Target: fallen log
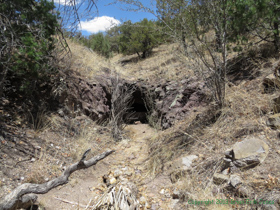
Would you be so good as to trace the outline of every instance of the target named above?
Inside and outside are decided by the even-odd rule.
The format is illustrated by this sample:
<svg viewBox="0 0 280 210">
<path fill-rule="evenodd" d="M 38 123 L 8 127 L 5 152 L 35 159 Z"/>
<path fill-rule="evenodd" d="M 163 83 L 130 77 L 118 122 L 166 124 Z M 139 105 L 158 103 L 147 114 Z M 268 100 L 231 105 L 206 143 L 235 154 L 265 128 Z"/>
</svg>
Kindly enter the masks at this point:
<svg viewBox="0 0 280 210">
<path fill-rule="evenodd" d="M 114 152 L 114 150 L 109 150 L 86 161 L 85 159 L 90 150 L 89 148 L 83 155 L 80 161 L 68 167 L 61 176 L 42 184 L 38 184 L 26 183 L 21 185 L 14 189 L 11 193 L 4 197 L 4 199 L 0 201 L 0 210 L 12 210 L 20 208 L 27 208 L 27 205 L 31 205 L 37 200 L 37 196 L 33 194 L 44 194 L 48 192 L 52 189 L 62 185 L 66 184 L 70 175 L 74 172 L 81 169 L 85 169 L 90 167 L 94 165 L 99 161 L 103 159 Z"/>
</svg>

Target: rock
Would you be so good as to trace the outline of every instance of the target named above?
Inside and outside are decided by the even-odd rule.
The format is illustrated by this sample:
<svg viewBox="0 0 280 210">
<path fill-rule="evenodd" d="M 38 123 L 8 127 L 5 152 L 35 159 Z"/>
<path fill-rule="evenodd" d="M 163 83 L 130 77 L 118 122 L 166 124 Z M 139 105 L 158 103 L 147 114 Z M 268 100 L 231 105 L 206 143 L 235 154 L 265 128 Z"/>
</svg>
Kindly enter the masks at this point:
<svg viewBox="0 0 280 210">
<path fill-rule="evenodd" d="M 151 209 L 154 210 L 158 210 L 159 208 L 159 204 L 157 203 L 155 203 L 151 205 Z"/>
<path fill-rule="evenodd" d="M 267 121 L 267 125 L 271 127 L 271 128 L 278 129 L 280 128 L 280 114 L 278 114 L 280 113 L 269 116 L 269 117 Z"/>
<path fill-rule="evenodd" d="M 237 196 L 242 198 L 247 197 L 248 197 L 252 194 L 252 190 L 247 187 L 243 186 L 241 186 L 236 189 L 236 194 Z"/>
<path fill-rule="evenodd" d="M 230 158 L 226 158 L 225 160 L 229 162 L 230 161 L 232 161 L 233 165 L 235 166 L 243 169 L 255 167 L 255 166 L 264 161 L 269 151 L 269 148 L 267 144 L 261 139 L 253 136 L 250 136 L 245 139 L 244 140 L 233 145 L 231 152 L 227 151 L 226 150 L 225 156 Z"/>
<path fill-rule="evenodd" d="M 225 175 L 228 175 L 230 171 L 230 168 L 225 168 L 227 169 L 224 169 L 221 173 Z"/>
<path fill-rule="evenodd" d="M 169 209 L 183 209 L 181 208 L 176 208 L 179 202 L 179 200 L 171 200 L 169 205 Z"/>
<path fill-rule="evenodd" d="M 42 148 L 39 146 L 35 146 L 35 149 L 39 149 L 38 150 Z"/>
<path fill-rule="evenodd" d="M 151 209 L 151 205 L 148 203 L 146 203 L 145 208 L 147 209 Z"/>
<path fill-rule="evenodd" d="M 233 150 L 231 149 L 229 150 L 228 150 L 224 153 L 226 158 L 233 159 Z"/>
<path fill-rule="evenodd" d="M 182 158 L 183 169 L 185 170 L 190 169 L 191 165 L 193 161 L 194 160 L 198 158 L 198 156 L 194 155 L 190 155 Z"/>
<path fill-rule="evenodd" d="M 130 160 L 132 160 L 136 158 L 137 157 L 133 154 L 132 154 L 127 158 Z"/>
<path fill-rule="evenodd" d="M 159 93 L 163 91 L 164 90 L 160 87 L 156 88 L 154 91 L 157 93 Z"/>
<path fill-rule="evenodd" d="M 229 179 L 229 181 L 232 187 L 236 188 L 237 186 L 242 184 L 242 181 L 240 177 L 236 175 L 231 175 Z"/>
<path fill-rule="evenodd" d="M 104 77 L 103 80 L 100 79 L 99 83 L 96 83 L 83 78 L 76 74 L 72 73 L 65 73 L 65 81 L 64 81 L 66 89 L 61 93 L 57 95 L 57 99 L 59 103 L 64 105 L 65 109 L 59 111 L 60 116 L 65 116 L 65 114 L 69 114 L 75 116 L 79 113 L 82 113 L 86 115 L 91 117 L 91 119 L 95 120 L 99 120 L 103 119 L 108 116 L 109 110 L 108 97 L 108 93 L 106 92 L 106 88 L 109 82 L 109 78 Z"/>
<path fill-rule="evenodd" d="M 125 183 L 128 188 L 130 189 L 132 194 L 133 194 L 136 198 L 139 192 L 138 188 L 137 188 L 136 184 L 135 184 L 132 182 L 123 182 L 121 183 Z"/>
<path fill-rule="evenodd" d="M 133 170 L 130 169 L 130 170 L 123 171 L 125 172 L 123 174 L 127 176 L 132 176 L 133 174 Z"/>
<path fill-rule="evenodd" d="M 171 81 L 172 82 L 164 81 L 160 81 L 152 87 L 152 85 L 147 85 L 146 90 L 155 93 L 154 100 L 156 105 L 153 111 L 155 112 L 154 116 L 162 116 L 161 124 L 162 128 L 166 129 L 174 125 L 177 120 L 183 120 L 190 111 L 194 111 L 198 107 L 202 107 L 207 105 L 208 97 L 207 95 L 209 91 L 206 86 L 204 82 L 200 82 L 196 77 L 191 77 L 181 82 L 177 82 Z"/>
<path fill-rule="evenodd" d="M 217 185 L 220 185 L 228 182 L 229 180 L 229 176 L 227 175 L 222 174 L 218 173 L 215 173 L 213 177 L 213 183 Z"/>
<path fill-rule="evenodd" d="M 119 179 L 120 181 L 124 182 L 128 182 L 128 179 L 126 178 L 121 175 L 120 174 Z"/>
</svg>

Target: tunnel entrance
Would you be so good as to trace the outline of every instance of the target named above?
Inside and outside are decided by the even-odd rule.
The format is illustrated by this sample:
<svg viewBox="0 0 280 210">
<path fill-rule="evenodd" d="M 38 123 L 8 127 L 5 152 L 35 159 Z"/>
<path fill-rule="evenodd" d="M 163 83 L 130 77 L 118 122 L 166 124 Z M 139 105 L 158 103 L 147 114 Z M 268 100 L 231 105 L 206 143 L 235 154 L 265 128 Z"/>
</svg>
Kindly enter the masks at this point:
<svg viewBox="0 0 280 210">
<path fill-rule="evenodd" d="M 143 97 L 144 99 L 144 95 L 141 91 L 140 88 L 137 87 L 134 93 L 133 92 L 133 97 L 132 101 L 133 101 L 129 115 L 127 124 L 132 124 L 136 122 L 136 121 L 140 121 L 142 123 L 146 123 L 148 122 L 147 117 L 147 111 L 148 113 Z"/>
</svg>

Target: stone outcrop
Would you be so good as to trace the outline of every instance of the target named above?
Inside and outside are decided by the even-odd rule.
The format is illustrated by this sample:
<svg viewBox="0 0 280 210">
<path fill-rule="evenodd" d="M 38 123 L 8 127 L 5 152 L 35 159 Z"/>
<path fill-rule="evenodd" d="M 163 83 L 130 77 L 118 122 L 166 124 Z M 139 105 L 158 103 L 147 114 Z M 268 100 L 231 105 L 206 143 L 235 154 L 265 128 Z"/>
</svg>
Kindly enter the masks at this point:
<svg viewBox="0 0 280 210">
<path fill-rule="evenodd" d="M 78 115 L 82 113 L 90 117 L 94 120 L 102 120 L 108 117 L 110 108 L 109 102 L 108 97 L 109 99 L 108 93 L 103 85 L 99 83 L 87 80 L 77 75 L 71 74 L 61 78 L 61 83 L 65 86 L 61 89 L 63 90 L 57 94 L 57 98 L 60 104 L 64 104 L 65 108 L 64 110 L 65 114 Z"/>
<path fill-rule="evenodd" d="M 206 106 L 209 101 L 209 91 L 204 82 L 199 81 L 196 77 L 190 77 L 177 82 L 178 81 L 161 81 L 157 84 L 153 85 L 147 85 L 144 91 L 148 91 L 153 93 L 153 98 L 155 105 L 152 115 L 157 116 L 161 119 L 161 125 L 164 130 L 168 128 L 175 124 L 175 122 L 184 119 L 190 111 L 195 111 L 199 109 L 197 107 Z"/>
<path fill-rule="evenodd" d="M 160 81 L 155 84 L 149 84 L 140 80 L 136 82 L 131 82 L 118 78 L 117 85 L 129 86 L 135 88 L 135 91 L 133 95 L 133 102 L 131 112 L 133 112 L 133 118 L 130 123 L 133 123 L 134 121 L 147 122 L 146 118 L 148 113 L 149 114 L 159 121 L 160 126 L 164 129 L 171 127 L 177 121 L 184 119 L 190 111 L 195 111 L 202 106 L 206 106 L 209 101 L 209 92 L 205 84 L 197 79 L 195 76 L 178 81 Z M 65 74 L 61 79 L 61 91 L 59 88 L 55 91 L 58 102 L 66 107 L 62 113 L 60 109 L 60 115 L 69 114 L 76 116 L 83 113 L 96 121 L 102 121 L 109 117 L 111 105 L 111 92 L 114 88 L 112 84 L 115 78 L 108 74 L 95 78 L 95 81 L 91 81 L 76 75 L 72 72 L 71 74 Z"/>
</svg>

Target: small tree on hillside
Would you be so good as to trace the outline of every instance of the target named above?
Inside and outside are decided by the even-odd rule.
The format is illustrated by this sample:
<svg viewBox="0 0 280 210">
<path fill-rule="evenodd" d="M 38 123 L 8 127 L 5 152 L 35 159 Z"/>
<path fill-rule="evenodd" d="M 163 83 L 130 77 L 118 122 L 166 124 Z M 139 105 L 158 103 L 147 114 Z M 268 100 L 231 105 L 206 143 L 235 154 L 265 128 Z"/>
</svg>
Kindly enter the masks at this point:
<svg viewBox="0 0 280 210">
<path fill-rule="evenodd" d="M 114 53 L 115 52 L 119 53 L 120 51 L 119 43 L 120 35 L 120 28 L 119 26 L 115 26 L 106 31 L 106 39 L 108 39 L 111 47 L 111 49 Z"/>
<path fill-rule="evenodd" d="M 137 53 L 139 57 L 145 58 L 149 56 L 151 53 L 153 48 L 158 45 L 159 41 L 160 34 L 155 30 L 156 26 L 154 22 L 150 20 L 150 21 L 145 18 L 141 21 L 134 24 L 133 24 L 129 21 L 124 23 L 120 28 L 120 37 L 119 39 L 120 51 L 125 54 L 130 54 Z"/>
<path fill-rule="evenodd" d="M 110 43 L 107 37 L 103 35 L 103 33 L 99 32 L 101 33 L 94 34 L 96 35 L 91 35 L 89 38 L 90 48 L 91 48 L 96 52 L 101 55 L 107 58 L 110 58 L 112 56 Z"/>
<path fill-rule="evenodd" d="M 279 26 L 280 22 L 280 4 L 278 0 L 257 0 L 259 1 L 251 0 L 244 1 L 238 0 L 240 1 L 230 1 L 232 6 L 231 14 L 232 18 L 231 22 L 233 31 L 235 36 L 235 41 L 239 34 L 245 35 L 244 31 L 249 34 L 259 38 L 263 41 L 269 42 L 273 43 L 275 48 L 276 52 L 278 52 L 280 48 Z"/>
</svg>

